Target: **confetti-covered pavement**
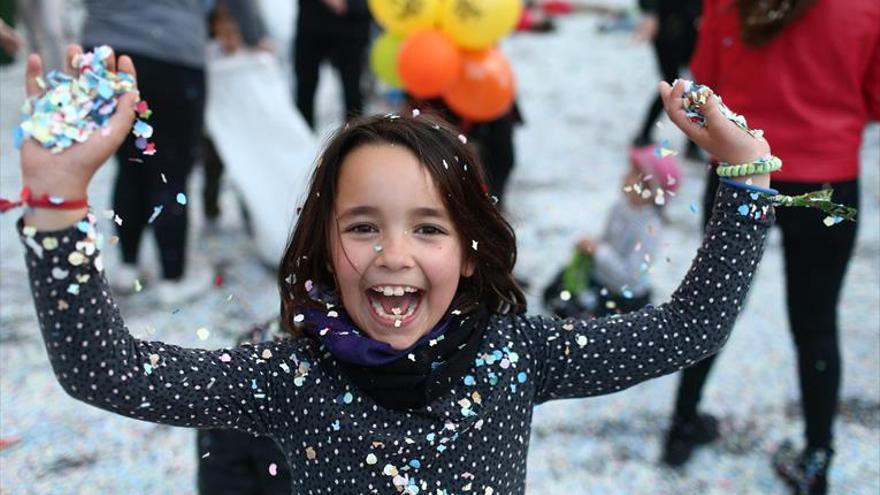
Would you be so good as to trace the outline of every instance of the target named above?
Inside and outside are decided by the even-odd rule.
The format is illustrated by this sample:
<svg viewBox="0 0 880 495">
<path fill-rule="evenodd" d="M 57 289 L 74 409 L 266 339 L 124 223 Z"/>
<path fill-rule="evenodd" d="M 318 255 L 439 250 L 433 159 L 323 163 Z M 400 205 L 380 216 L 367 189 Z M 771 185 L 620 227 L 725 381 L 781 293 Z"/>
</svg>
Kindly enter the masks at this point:
<svg viewBox="0 0 880 495">
<path fill-rule="evenodd" d="M 657 466 L 660 443 L 677 380 L 667 376 L 619 394 L 593 399 L 552 402 L 536 412 L 529 464 L 528 492 L 532 494 L 610 493 L 786 493 L 768 465 L 769 454 L 785 438 L 800 440 L 801 428 L 793 351 L 785 318 L 779 235 L 774 231 L 747 306 L 710 379 L 705 395 L 705 409 L 721 417 L 723 440 L 700 451 L 682 473 Z M 582 233 L 599 234 L 608 205 L 619 191 L 628 145 L 650 101 L 656 77 L 650 46 L 634 44 L 627 33 L 598 35 L 596 17 L 563 18 L 555 33 L 513 36 L 503 47 L 514 65 L 526 124 L 517 132 L 517 163 L 506 202 L 520 239 L 519 277 L 531 281 L 531 306 L 537 310 L 537 294 L 569 254 L 574 239 Z M 37 329 L 21 251 L 13 226 L 17 212 L 0 217 L 0 437 L 19 442 L 0 451 L 0 494 L 181 494 L 194 493 L 195 435 L 192 431 L 143 423 L 111 415 L 69 399 L 55 382 Z M 831 483 L 837 493 L 872 494 L 880 491 L 880 239 L 880 129 L 875 124 L 865 134 L 860 222 L 856 253 L 845 283 L 840 319 L 844 361 L 844 381 Z M 192 234 L 194 252 L 214 266 L 220 283 L 199 301 L 180 308 L 159 308 L 148 278 L 142 291 L 120 301 L 130 329 L 138 336 L 192 346 L 215 347 L 230 344 L 238 332 L 278 312 L 274 279 L 254 258 L 232 196 L 226 193 L 221 233 L 205 238 L 196 217 Z M 699 242 L 699 210 L 703 165 L 686 161 L 682 186 L 668 208 L 669 224 L 651 277 L 658 299 L 667 296 L 684 274 Z M 21 65 L 0 70 L 0 197 L 15 196 L 19 190 L 18 157 L 11 138 L 23 96 Z M 99 213 L 109 208 L 113 165 L 99 171 L 90 194 Z M 324 121 L 338 112 L 333 85 L 323 82 L 319 100 Z M 683 150 L 682 137 L 662 120 L 656 135 L 666 148 Z M 199 216 L 199 180 L 193 180 L 189 207 Z M 155 266 L 155 250 L 152 240 L 145 242 L 143 259 Z M 108 271 L 113 271 L 114 250 L 108 249 Z"/>
</svg>

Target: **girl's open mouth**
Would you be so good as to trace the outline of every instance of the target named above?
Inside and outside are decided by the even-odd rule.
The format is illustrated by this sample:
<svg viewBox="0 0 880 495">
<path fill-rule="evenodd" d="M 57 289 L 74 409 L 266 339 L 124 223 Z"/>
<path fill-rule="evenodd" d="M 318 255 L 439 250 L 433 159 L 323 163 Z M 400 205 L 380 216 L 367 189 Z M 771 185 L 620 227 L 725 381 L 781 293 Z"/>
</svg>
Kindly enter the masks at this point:
<svg viewBox="0 0 880 495">
<path fill-rule="evenodd" d="M 374 314 L 382 324 L 399 327 L 409 322 L 418 309 L 422 296 L 422 290 L 410 286 L 394 285 L 378 285 L 367 290 L 367 296 Z"/>
</svg>

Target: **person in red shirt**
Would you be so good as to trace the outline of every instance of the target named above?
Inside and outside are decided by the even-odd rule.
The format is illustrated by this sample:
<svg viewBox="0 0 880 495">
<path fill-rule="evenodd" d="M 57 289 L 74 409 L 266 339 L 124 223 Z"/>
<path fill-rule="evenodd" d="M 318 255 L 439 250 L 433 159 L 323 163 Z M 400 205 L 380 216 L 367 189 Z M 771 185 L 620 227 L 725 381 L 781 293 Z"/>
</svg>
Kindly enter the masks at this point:
<svg viewBox="0 0 880 495">
<path fill-rule="evenodd" d="M 818 189 L 834 188 L 834 201 L 854 207 L 858 204 L 859 153 L 863 131 L 868 121 L 880 119 L 880 3 L 875 0 L 797 0 L 775 1 L 743 0 L 704 0 L 703 16 L 691 68 L 697 81 L 713 88 L 729 106 L 748 116 L 750 127 L 763 129 L 776 155 L 783 160 L 784 168 L 772 174 L 773 187 L 783 194 L 795 195 Z M 827 492 L 826 474 L 832 454 L 832 427 L 839 394 L 841 361 L 838 347 L 837 308 L 843 278 L 854 247 L 856 223 L 846 222 L 827 227 L 820 212 L 806 208 L 781 208 L 777 215 L 783 238 L 788 315 L 797 353 L 802 409 L 806 425 L 806 447 L 798 454 L 786 443 L 773 458 L 778 473 L 800 494 L 822 494 Z M 701 391 L 715 358 L 711 357 L 683 372 L 671 428 L 666 437 L 663 462 L 676 467 L 686 462 L 695 446 L 718 437 L 715 418 L 697 412 Z M 708 216 L 718 183 L 714 170 L 710 171 L 704 201 L 704 216 Z"/>
</svg>

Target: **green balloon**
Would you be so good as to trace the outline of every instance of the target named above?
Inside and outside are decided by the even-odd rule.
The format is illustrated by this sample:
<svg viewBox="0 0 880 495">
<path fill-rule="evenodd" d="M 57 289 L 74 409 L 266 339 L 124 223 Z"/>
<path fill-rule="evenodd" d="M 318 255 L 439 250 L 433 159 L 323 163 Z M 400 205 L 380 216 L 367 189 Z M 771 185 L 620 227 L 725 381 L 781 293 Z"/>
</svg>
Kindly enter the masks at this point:
<svg viewBox="0 0 880 495">
<path fill-rule="evenodd" d="M 386 30 L 378 37 L 374 41 L 370 50 L 369 59 L 370 65 L 372 70 L 378 78 L 387 84 L 395 88 L 402 88 L 402 83 L 398 74 L 397 63 L 397 57 L 404 37 Z"/>
</svg>

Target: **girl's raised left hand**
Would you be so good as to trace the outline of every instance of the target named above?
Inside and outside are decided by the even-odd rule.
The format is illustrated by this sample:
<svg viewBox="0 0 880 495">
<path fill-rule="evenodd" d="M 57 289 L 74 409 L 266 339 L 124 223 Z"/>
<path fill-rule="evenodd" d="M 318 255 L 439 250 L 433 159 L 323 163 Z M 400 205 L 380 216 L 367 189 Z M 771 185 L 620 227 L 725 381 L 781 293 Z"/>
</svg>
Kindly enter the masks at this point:
<svg viewBox="0 0 880 495">
<path fill-rule="evenodd" d="M 97 170 L 120 146 L 131 129 L 135 116 L 135 106 L 138 99 L 137 90 L 120 95 L 116 110 L 108 122 L 108 131 L 95 130 L 84 143 L 76 143 L 60 153 L 53 153 L 33 139 L 27 139 L 21 146 L 21 169 L 23 185 L 30 189 L 34 197 L 45 195 L 76 201 L 86 196 L 89 183 Z M 36 208 L 25 213 L 25 223 L 41 230 L 51 230 L 63 228 L 72 224 L 84 216 L 86 210 L 61 210 Z M 27 60 L 26 77 L 26 91 L 28 97 L 40 96 L 41 91 L 36 78 L 43 75 L 41 58 L 33 53 Z M 106 68 L 110 71 L 120 71 L 135 75 L 134 65 L 129 57 L 112 55 Z M 66 54 L 66 72 L 75 76 L 77 71 L 73 66 L 74 59 L 83 53 L 80 46 L 69 45 Z"/>
<path fill-rule="evenodd" d="M 678 127 L 694 142 L 720 161 L 736 164 L 751 162 L 770 155 L 770 147 L 766 139 L 754 137 L 726 118 L 719 110 L 719 98 L 713 94 L 702 108 L 706 125 L 701 126 L 689 120 L 684 109 L 682 96 L 685 90 L 685 83 L 679 79 L 674 87 L 664 82 L 659 83 L 658 89 L 664 104 L 665 110 L 672 122 Z M 751 180 L 753 184 L 763 187 L 769 187 L 769 173 L 751 176 L 735 178 L 741 181 Z"/>
</svg>

